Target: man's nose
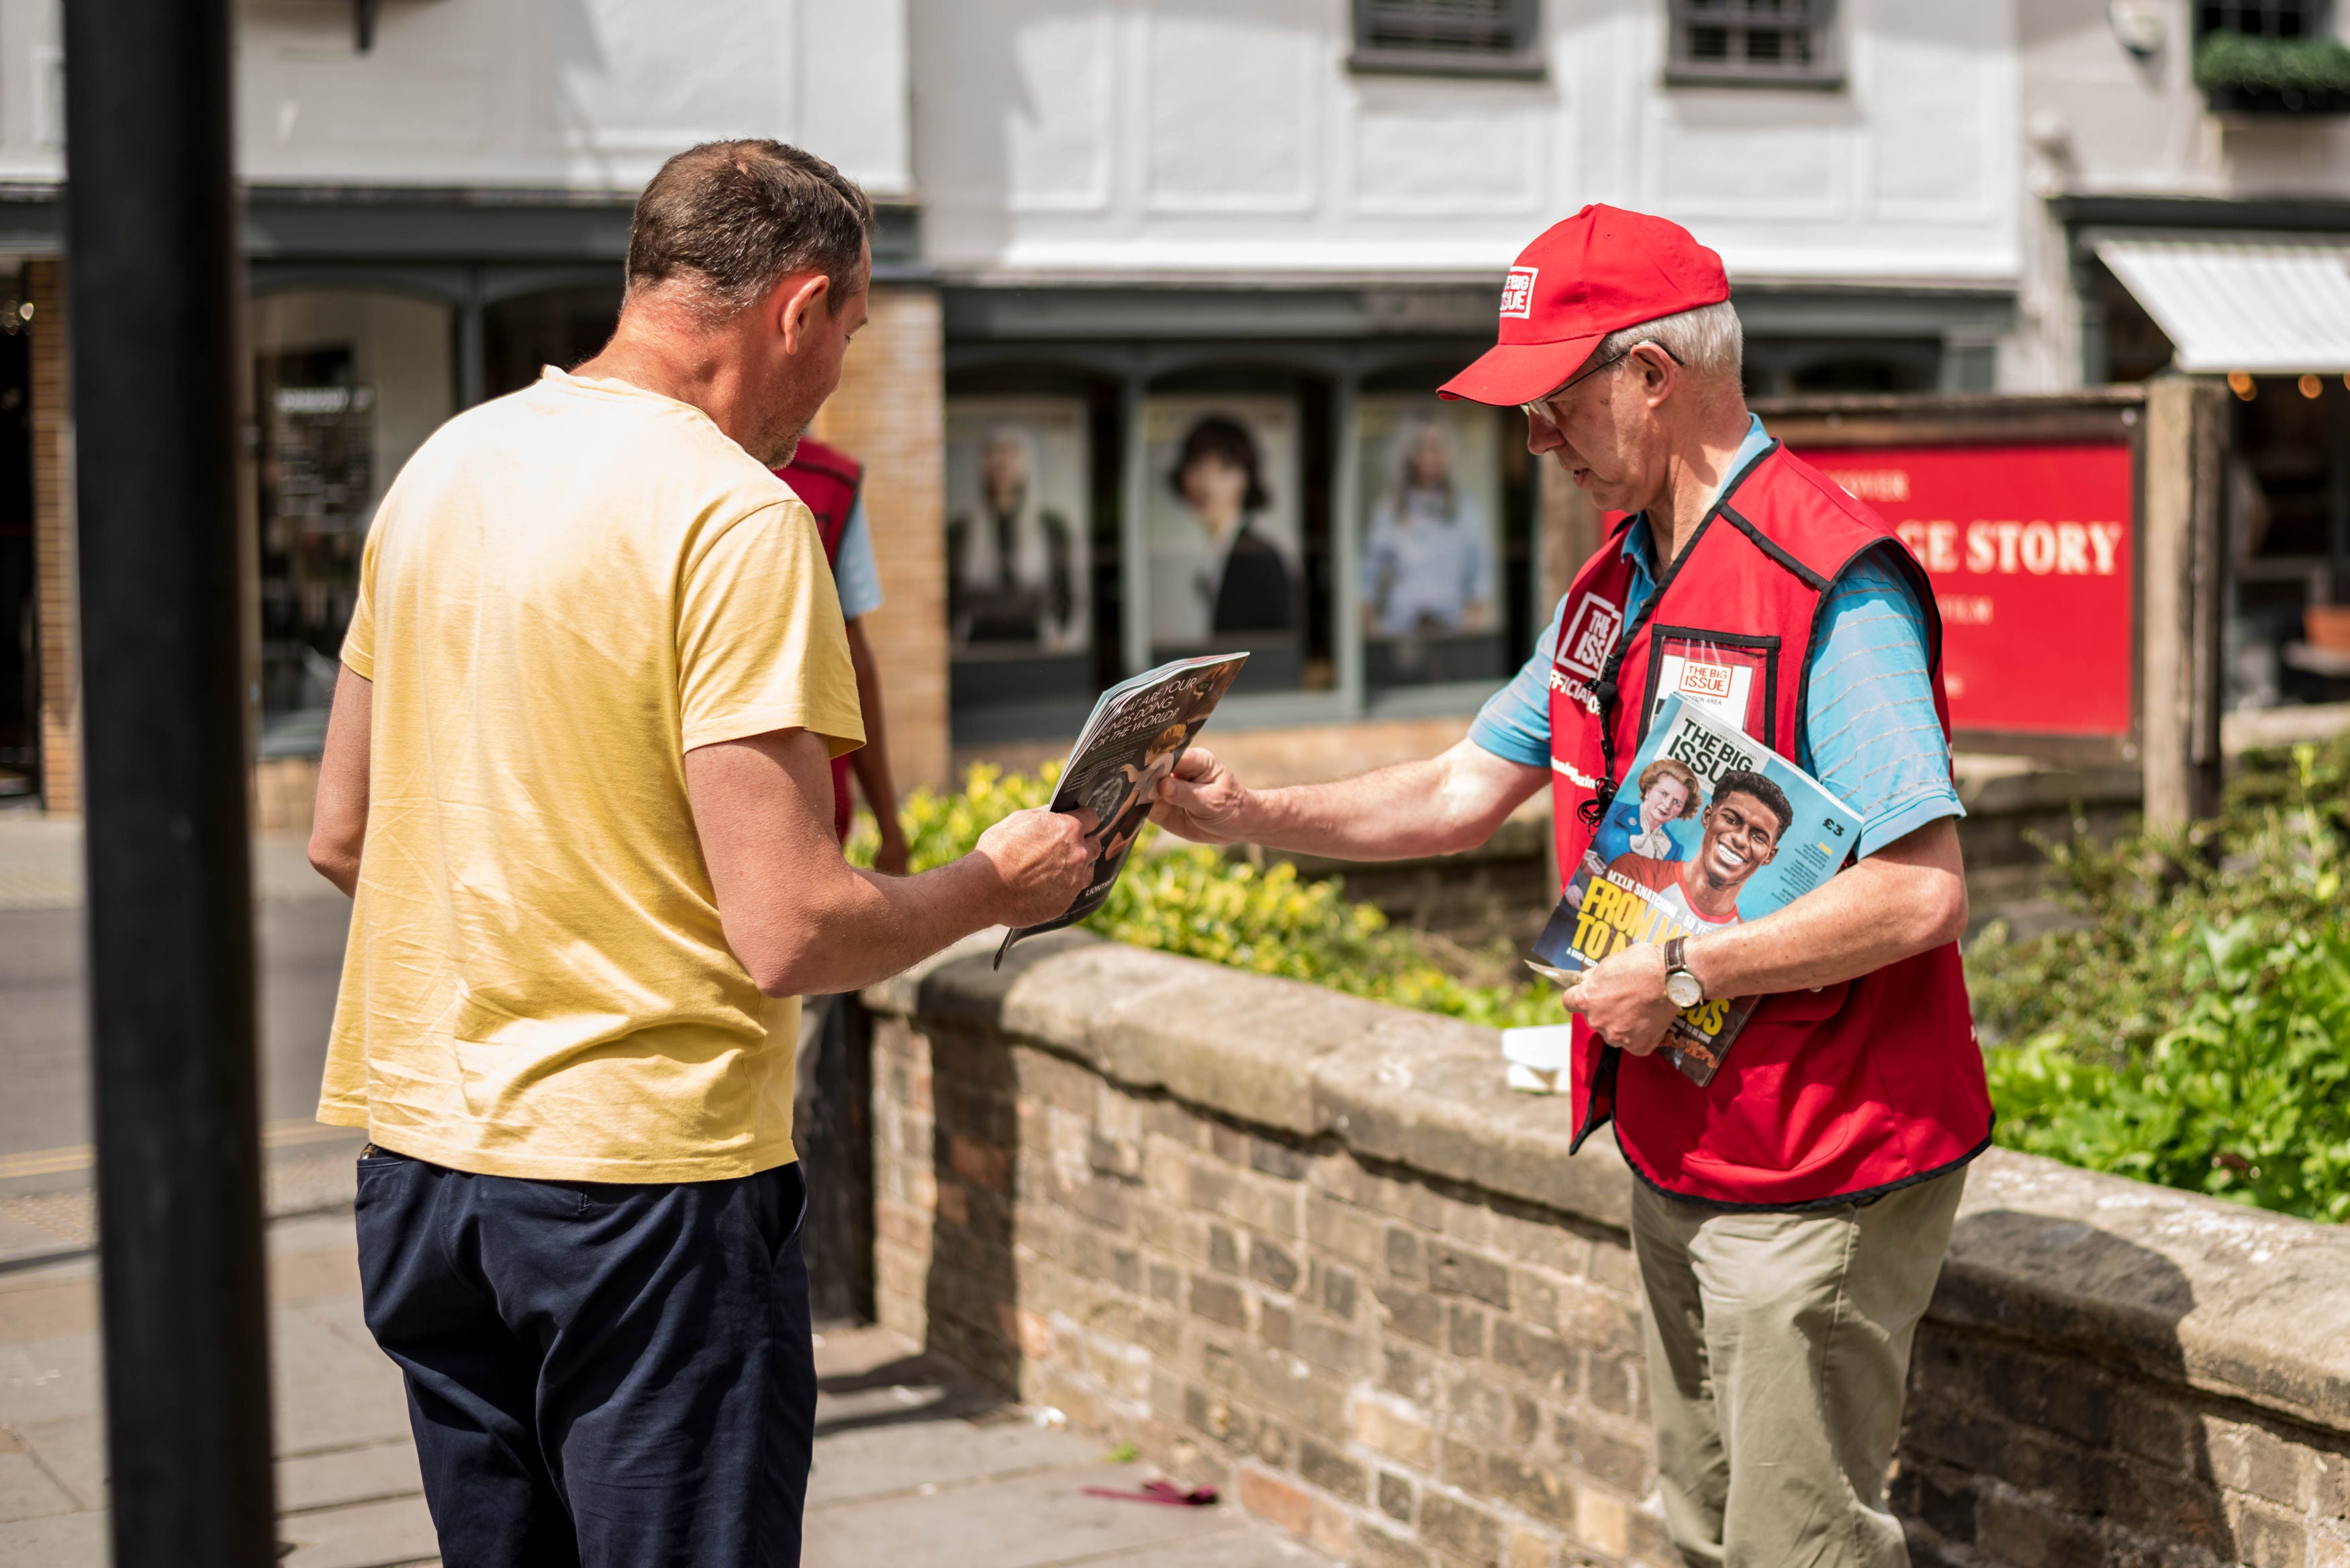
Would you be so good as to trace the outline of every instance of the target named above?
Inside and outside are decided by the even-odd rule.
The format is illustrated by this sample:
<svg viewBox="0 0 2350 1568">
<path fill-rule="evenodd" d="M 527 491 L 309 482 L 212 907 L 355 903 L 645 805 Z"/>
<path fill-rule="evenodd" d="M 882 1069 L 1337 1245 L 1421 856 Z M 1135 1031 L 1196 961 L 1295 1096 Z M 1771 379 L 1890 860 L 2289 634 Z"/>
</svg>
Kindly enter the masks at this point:
<svg viewBox="0 0 2350 1568">
<path fill-rule="evenodd" d="M 1563 437 L 1555 425 L 1546 419 L 1529 413 L 1527 444 L 1529 452 L 1537 456 L 1544 455 L 1564 445 Z"/>
</svg>

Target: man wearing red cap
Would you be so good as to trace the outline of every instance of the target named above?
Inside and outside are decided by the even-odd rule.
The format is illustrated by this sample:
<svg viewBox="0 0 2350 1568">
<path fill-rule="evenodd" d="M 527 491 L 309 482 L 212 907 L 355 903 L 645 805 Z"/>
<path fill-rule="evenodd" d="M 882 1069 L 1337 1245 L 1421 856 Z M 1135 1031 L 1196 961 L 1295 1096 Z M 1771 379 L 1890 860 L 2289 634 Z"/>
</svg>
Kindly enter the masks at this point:
<svg viewBox="0 0 2350 1568">
<path fill-rule="evenodd" d="M 1771 916 L 1611 957 L 1565 997 L 1576 1019 L 1572 1106 L 1577 1145 L 1607 1120 L 1636 1178 L 1632 1206 L 1665 1515 L 1689 1563 L 1760 1568 L 1792 1563 L 1896 1568 L 1908 1560 L 1882 1485 L 1898 1432 L 1910 1339 L 1937 1280 L 1969 1160 L 1989 1144 L 1991 1114 L 1956 947 L 1967 916 L 1933 597 L 1921 572 L 1875 514 L 1771 439 L 1741 394 L 1742 333 L 1721 259 L 1669 221 L 1595 204 L 1540 235 L 1507 274 L 1497 344 L 1441 393 L 1526 410 L 1529 441 L 1620 521 L 1570 587 L 1531 659 L 1451 752 L 1336 784 L 1255 793 L 1197 745 L 1161 786 L 1157 819 L 1180 836 L 1369 861 L 1472 847 L 1547 780 L 1563 875 L 1581 863 L 1648 721 L 1669 695 L 1705 701 L 1764 744 L 1792 756 L 1864 817 L 1856 864 Z M 1655 1054 L 1674 1012 L 1706 997 L 1765 997 L 1711 1085 L 1694 1085 Z"/>
</svg>

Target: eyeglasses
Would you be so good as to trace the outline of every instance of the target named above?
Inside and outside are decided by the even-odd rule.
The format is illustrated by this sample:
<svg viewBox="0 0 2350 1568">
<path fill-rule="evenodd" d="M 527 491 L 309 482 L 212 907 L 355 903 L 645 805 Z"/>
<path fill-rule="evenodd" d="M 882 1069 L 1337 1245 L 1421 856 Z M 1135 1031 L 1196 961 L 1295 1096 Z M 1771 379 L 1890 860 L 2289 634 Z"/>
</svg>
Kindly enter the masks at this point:
<svg viewBox="0 0 2350 1568">
<path fill-rule="evenodd" d="M 1554 424 L 1557 421 L 1549 409 L 1553 402 L 1577 385 L 1622 362 L 1636 349 L 1644 346 L 1656 348 L 1678 365 L 1686 364 L 1669 347 L 1650 340 L 1643 340 L 1632 344 L 1606 360 L 1583 370 L 1541 399 L 1519 406 L 1530 419 L 1539 418 Z"/>
</svg>

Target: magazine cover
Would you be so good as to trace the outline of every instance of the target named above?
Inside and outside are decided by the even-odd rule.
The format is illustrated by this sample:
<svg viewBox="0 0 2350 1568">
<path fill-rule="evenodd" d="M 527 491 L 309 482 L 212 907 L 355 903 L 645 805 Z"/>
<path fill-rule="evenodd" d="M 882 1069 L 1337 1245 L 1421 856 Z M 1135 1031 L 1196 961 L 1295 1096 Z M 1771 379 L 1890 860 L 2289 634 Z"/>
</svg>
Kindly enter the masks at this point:
<svg viewBox="0 0 2350 1568">
<path fill-rule="evenodd" d="M 1675 695 L 1662 707 L 1601 822 L 1597 834 L 1536 943 L 1531 966 L 1565 987 L 1577 983 L 1581 971 L 1635 943 L 1657 944 L 1764 916 L 1815 888 L 1842 867 L 1858 838 L 1862 819 L 1806 774 L 1709 711 Z M 1708 1000 L 1681 1012 L 1668 1032 L 1667 1048 L 1676 1066 L 1700 1085 L 1710 1082 L 1760 997 Z"/>
<path fill-rule="evenodd" d="M 1105 902 L 1149 816 L 1159 782 L 1169 774 L 1250 657 L 1241 652 L 1175 660 L 1128 680 L 1102 694 L 1074 747 L 1061 774 L 1049 809 L 1068 815 L 1090 806 L 1097 820 L 1093 876 L 1069 909 L 1052 921 L 1008 931 L 995 956 L 997 967 L 1017 940 L 1078 922 Z"/>
</svg>

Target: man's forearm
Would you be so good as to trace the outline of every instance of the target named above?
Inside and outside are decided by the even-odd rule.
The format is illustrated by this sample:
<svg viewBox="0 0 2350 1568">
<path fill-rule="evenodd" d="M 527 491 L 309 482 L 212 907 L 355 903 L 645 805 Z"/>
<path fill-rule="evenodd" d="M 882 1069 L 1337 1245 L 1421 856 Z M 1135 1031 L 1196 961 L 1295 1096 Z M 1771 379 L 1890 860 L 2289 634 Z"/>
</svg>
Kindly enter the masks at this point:
<svg viewBox="0 0 2350 1568">
<path fill-rule="evenodd" d="M 1438 757 L 1404 763 L 1336 783 L 1294 786 L 1248 794 L 1235 838 L 1271 848 L 1357 861 L 1391 860 L 1453 853 L 1480 845 L 1537 785 L 1540 778 L 1463 742 Z"/>
<path fill-rule="evenodd" d="M 688 791 L 727 942 L 754 982 L 768 995 L 816 994 L 850 990 L 888 975 L 976 930 L 997 923 L 1035 924 L 1066 910 L 1082 888 L 1092 859 L 1089 814 L 1015 813 L 983 832 L 977 849 L 956 862 L 911 878 L 883 876 L 848 867 L 832 833 L 826 742 L 806 731 L 791 730 L 707 745 L 684 755 Z"/>
<path fill-rule="evenodd" d="M 1769 916 L 1690 940 L 1687 961 L 1711 996 L 1747 996 L 1809 989 L 1854 979 L 1963 935 L 1968 915 L 1968 901 L 1953 820 L 1944 819 L 1872 856 Z"/>
<path fill-rule="evenodd" d="M 1794 992 L 1851 980 L 1956 939 L 1965 930 L 1968 903 L 1954 820 L 1946 818 L 1914 831 L 1768 917 L 1689 939 L 1684 960 L 1710 997 L 1723 998 Z M 1585 1015 L 1600 1036 L 1637 1054 L 1647 1054 L 1660 1043 L 1675 1012 L 1666 994 L 1667 970 L 1661 946 L 1646 942 L 1623 949 L 1586 971 L 1580 984 L 1564 993 L 1564 1005 Z"/>
<path fill-rule="evenodd" d="M 913 963 L 993 923 L 994 892 L 986 863 L 967 858 L 910 877 L 889 877 L 844 865 L 842 877 L 831 878 L 795 909 L 786 929 L 777 929 L 764 942 L 746 933 L 736 950 L 758 950 L 765 961 L 753 978 L 770 994 L 819 995 L 856 990 L 900 971 Z"/>
</svg>

